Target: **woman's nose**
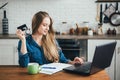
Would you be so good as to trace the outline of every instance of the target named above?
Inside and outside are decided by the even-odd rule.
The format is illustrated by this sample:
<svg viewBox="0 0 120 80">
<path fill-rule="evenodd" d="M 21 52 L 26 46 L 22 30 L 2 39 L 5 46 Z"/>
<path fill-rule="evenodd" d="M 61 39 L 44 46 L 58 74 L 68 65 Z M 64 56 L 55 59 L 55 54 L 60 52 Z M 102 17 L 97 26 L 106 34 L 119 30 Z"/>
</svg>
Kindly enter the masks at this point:
<svg viewBox="0 0 120 80">
<path fill-rule="evenodd" d="M 46 29 L 49 30 L 49 26 L 48 25 Z"/>
</svg>

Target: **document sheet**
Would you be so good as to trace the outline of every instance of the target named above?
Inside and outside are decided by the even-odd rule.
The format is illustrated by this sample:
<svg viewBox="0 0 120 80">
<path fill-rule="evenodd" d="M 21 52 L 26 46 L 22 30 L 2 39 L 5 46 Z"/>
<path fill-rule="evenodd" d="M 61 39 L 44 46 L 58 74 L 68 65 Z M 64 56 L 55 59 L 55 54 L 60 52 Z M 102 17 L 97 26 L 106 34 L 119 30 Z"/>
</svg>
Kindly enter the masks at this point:
<svg viewBox="0 0 120 80">
<path fill-rule="evenodd" d="M 40 70 L 39 73 L 50 74 L 50 75 L 60 71 L 64 69 L 63 68 L 71 66 L 71 64 L 59 63 L 51 63 L 49 64 L 45 64 L 40 66 Z"/>
</svg>

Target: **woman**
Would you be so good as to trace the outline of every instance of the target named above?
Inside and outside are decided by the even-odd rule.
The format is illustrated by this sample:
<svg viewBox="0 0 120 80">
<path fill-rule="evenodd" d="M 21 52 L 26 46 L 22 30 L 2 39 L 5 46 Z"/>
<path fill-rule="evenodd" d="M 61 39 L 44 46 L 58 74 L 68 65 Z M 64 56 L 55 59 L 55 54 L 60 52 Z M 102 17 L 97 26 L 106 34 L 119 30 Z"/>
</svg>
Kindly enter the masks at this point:
<svg viewBox="0 0 120 80">
<path fill-rule="evenodd" d="M 49 63 L 54 62 L 68 63 L 72 64 L 77 63 L 81 63 L 81 64 L 83 63 L 83 59 L 78 57 L 75 58 L 74 61 L 71 61 L 65 58 L 64 54 L 63 54 L 61 49 L 59 47 L 55 38 L 54 29 L 53 31 L 52 23 L 53 25 L 52 20 L 51 18 L 47 12 L 40 11 L 38 12 L 33 16 L 32 23 L 32 34 L 26 37 L 25 36 L 25 32 L 19 29 L 16 32 L 16 33 L 20 40 L 18 44 L 19 61 L 20 66 L 25 67 L 27 67 L 28 63 L 31 62 L 36 62 L 40 64 L 40 65 Z"/>
</svg>

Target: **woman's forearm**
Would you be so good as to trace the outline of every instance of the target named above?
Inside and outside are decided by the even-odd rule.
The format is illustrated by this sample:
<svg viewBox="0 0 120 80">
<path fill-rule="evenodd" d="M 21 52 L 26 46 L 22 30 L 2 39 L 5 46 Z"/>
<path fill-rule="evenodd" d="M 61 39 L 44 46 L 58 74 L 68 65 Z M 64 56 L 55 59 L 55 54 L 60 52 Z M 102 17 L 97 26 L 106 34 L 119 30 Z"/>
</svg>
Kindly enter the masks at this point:
<svg viewBox="0 0 120 80">
<path fill-rule="evenodd" d="M 21 51 L 21 53 L 26 54 L 27 53 L 26 40 L 24 40 L 26 39 L 22 40 Z"/>
</svg>

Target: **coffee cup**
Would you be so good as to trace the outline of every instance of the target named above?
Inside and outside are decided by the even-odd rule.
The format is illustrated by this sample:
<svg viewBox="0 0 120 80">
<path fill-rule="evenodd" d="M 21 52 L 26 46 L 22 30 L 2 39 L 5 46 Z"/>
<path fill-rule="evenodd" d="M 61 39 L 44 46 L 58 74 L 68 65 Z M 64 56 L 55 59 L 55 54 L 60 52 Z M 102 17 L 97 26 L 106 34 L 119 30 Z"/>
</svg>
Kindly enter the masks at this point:
<svg viewBox="0 0 120 80">
<path fill-rule="evenodd" d="M 37 74 L 39 71 L 39 64 L 37 63 L 29 63 L 27 67 L 28 73 L 31 74 Z"/>
</svg>

